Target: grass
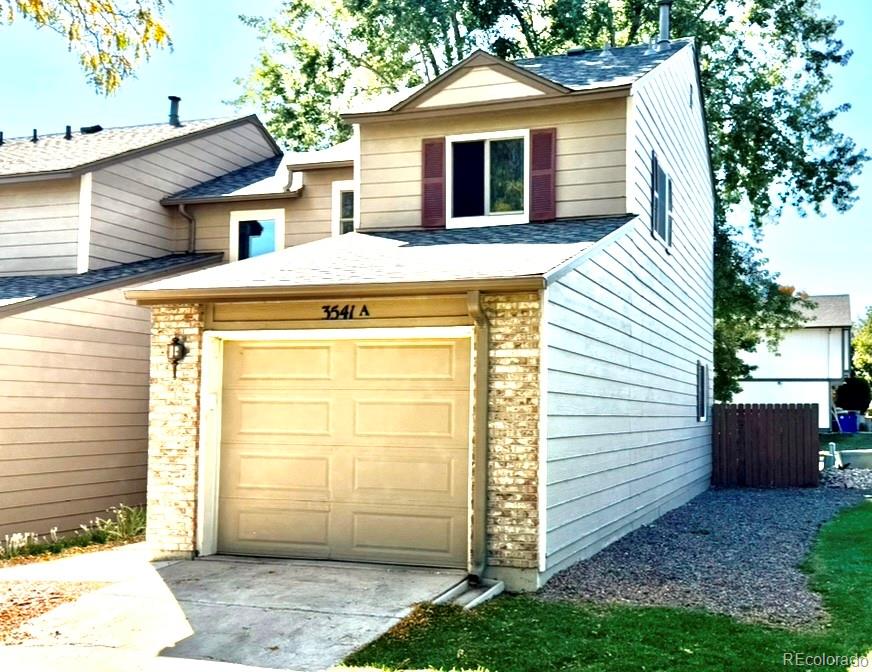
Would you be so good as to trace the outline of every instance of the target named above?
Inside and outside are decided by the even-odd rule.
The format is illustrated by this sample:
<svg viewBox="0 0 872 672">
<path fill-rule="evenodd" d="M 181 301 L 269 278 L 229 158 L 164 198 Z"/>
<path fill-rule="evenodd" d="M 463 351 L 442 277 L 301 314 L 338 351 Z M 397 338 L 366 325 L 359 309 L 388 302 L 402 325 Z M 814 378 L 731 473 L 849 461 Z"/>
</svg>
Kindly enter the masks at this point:
<svg viewBox="0 0 872 672">
<path fill-rule="evenodd" d="M 5 536 L 0 542 L 0 564 L 13 560 L 60 554 L 70 549 L 137 540 L 145 533 L 146 514 L 144 507 L 131 507 L 121 504 L 108 510 L 111 515 L 108 519 L 97 518 L 73 533 L 59 537 L 54 529 L 49 535 L 41 537 L 33 533 L 22 533 Z"/>
<path fill-rule="evenodd" d="M 468 613 L 451 606 L 421 605 L 410 617 L 376 641 L 346 659 L 345 665 L 372 666 L 387 669 L 483 669 L 491 672 L 610 671 L 638 670 L 680 672 L 765 671 L 783 669 L 845 670 L 849 660 L 835 660 L 829 665 L 785 666 L 784 654 L 796 651 L 807 655 L 862 656 L 872 649 L 872 501 L 842 512 L 823 528 L 804 567 L 813 590 L 820 593 L 831 618 L 827 626 L 811 632 L 744 623 L 727 617 L 694 610 L 545 602 L 528 596 L 500 597 Z"/>
<path fill-rule="evenodd" d="M 835 442 L 840 450 L 863 449 L 872 449 L 872 432 L 865 432 L 854 434 L 828 433 L 820 434 L 821 450 L 828 450 L 828 442 Z"/>
</svg>

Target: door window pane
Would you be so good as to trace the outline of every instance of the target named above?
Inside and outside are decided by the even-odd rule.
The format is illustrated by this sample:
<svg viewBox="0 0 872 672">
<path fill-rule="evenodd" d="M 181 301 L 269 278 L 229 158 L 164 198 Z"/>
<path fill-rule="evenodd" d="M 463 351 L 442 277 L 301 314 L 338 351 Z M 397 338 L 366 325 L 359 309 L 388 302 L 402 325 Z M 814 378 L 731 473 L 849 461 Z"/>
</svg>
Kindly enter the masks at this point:
<svg viewBox="0 0 872 672">
<path fill-rule="evenodd" d="M 489 212 L 494 213 L 521 212 L 524 208 L 524 140 L 520 138 L 490 141 L 490 195 Z"/>
</svg>

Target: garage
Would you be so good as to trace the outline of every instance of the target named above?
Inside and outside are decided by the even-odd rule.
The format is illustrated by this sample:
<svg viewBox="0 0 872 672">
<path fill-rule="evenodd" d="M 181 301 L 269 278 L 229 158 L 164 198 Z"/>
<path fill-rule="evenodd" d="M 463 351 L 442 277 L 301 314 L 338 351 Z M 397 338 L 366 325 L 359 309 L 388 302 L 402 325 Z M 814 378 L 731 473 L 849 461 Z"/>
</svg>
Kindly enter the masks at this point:
<svg viewBox="0 0 872 672">
<path fill-rule="evenodd" d="M 226 340 L 223 344 L 217 551 L 229 554 L 347 560 L 445 567 L 467 567 L 468 553 L 470 442 L 470 340 L 466 338 L 420 338 L 342 337 L 308 340 L 303 333 L 298 340 Z"/>
</svg>

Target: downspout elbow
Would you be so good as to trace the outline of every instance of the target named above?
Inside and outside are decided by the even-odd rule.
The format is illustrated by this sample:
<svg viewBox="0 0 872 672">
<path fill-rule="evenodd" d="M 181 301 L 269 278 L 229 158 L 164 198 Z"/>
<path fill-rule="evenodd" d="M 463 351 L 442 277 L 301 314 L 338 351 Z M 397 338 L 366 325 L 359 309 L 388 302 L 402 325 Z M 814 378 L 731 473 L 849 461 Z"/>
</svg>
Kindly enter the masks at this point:
<svg viewBox="0 0 872 672">
<path fill-rule="evenodd" d="M 186 204 L 180 203 L 178 206 L 178 210 L 181 216 L 187 220 L 188 224 L 188 240 L 186 252 L 189 254 L 195 253 L 196 243 L 196 219 L 186 210 Z"/>
</svg>

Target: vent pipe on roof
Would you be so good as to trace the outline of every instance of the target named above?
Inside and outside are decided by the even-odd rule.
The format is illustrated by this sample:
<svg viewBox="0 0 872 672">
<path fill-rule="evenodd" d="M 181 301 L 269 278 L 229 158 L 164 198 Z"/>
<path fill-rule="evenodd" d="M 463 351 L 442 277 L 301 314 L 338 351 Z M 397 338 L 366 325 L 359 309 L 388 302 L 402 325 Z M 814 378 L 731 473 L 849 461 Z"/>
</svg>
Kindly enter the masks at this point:
<svg viewBox="0 0 872 672">
<path fill-rule="evenodd" d="M 31 140 L 31 142 L 35 143 L 38 142 L 38 136 L 37 129 L 33 129 L 33 134 Z"/>
<path fill-rule="evenodd" d="M 4 135 L 2 131 L 0 131 L 0 145 L 1 147 L 4 143 Z"/>
<path fill-rule="evenodd" d="M 659 35 L 658 44 L 668 44 L 670 39 L 670 13 L 673 0 L 659 0 Z"/>
<path fill-rule="evenodd" d="M 72 138 L 72 127 L 69 125 L 67 125 L 65 131 L 64 139 L 69 140 L 73 139 Z"/>
<path fill-rule="evenodd" d="M 180 127 L 181 125 L 179 114 L 179 105 L 181 98 L 177 96 L 172 95 L 168 96 L 170 102 L 169 125 L 176 127 Z"/>
</svg>

